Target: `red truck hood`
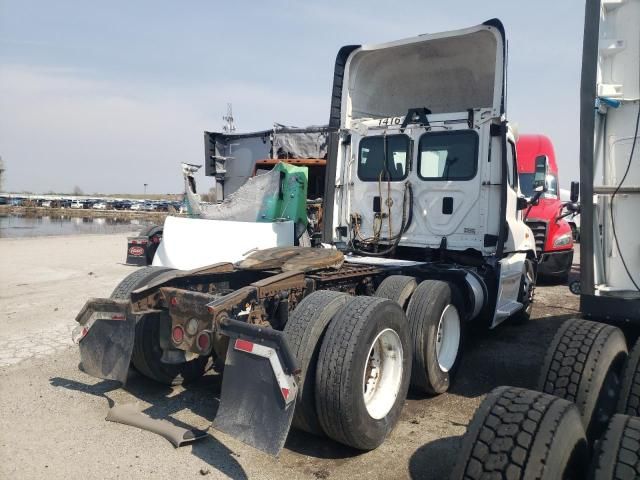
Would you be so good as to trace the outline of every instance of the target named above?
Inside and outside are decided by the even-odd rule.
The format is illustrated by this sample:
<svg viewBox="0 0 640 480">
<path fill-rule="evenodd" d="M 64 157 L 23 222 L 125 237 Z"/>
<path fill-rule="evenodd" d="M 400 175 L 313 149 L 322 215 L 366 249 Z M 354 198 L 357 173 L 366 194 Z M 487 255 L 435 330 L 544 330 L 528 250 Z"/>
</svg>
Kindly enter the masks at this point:
<svg viewBox="0 0 640 480">
<path fill-rule="evenodd" d="M 561 201 L 556 198 L 541 198 L 538 205 L 532 206 L 526 219 L 527 220 L 541 220 L 551 222 L 557 217 L 562 205 Z"/>
<path fill-rule="evenodd" d="M 547 222 L 548 227 L 545 244 L 543 251 L 552 251 L 567 250 L 573 248 L 573 242 L 565 246 L 555 247 L 554 240 L 562 235 L 571 233 L 571 229 L 567 221 L 564 218 L 556 222 L 555 220 L 560 212 L 562 202 L 556 198 L 541 198 L 538 205 L 532 207 L 525 221 L 542 221 Z"/>
</svg>

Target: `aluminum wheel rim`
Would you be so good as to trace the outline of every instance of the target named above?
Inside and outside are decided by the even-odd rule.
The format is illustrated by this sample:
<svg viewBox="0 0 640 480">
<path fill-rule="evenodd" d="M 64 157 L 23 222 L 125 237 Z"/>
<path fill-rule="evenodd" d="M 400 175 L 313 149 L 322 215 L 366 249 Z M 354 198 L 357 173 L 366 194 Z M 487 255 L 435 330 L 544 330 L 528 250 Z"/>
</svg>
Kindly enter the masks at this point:
<svg viewBox="0 0 640 480">
<path fill-rule="evenodd" d="M 439 367 L 443 372 L 448 372 L 454 365 L 458 354 L 460 339 L 460 319 L 457 309 L 454 305 L 448 304 L 442 312 L 439 322 L 436 337 L 436 354 Z"/>
<path fill-rule="evenodd" d="M 527 268 L 523 289 L 524 299 L 525 302 L 531 303 L 533 295 L 533 286 L 535 282 L 532 271 Z"/>
<path fill-rule="evenodd" d="M 392 408 L 398 395 L 403 375 L 403 350 L 401 341 L 397 333 L 391 329 L 385 329 L 378 334 L 370 347 L 363 373 L 363 395 L 365 406 L 369 415 L 375 419 L 384 418 Z"/>
</svg>

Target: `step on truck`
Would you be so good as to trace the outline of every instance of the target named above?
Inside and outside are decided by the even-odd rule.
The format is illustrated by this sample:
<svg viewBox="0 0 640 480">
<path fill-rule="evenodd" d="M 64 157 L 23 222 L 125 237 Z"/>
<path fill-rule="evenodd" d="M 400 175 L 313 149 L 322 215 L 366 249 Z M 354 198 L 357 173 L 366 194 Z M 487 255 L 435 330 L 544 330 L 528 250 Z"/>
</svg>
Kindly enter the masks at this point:
<svg viewBox="0 0 640 480">
<path fill-rule="evenodd" d="M 496 19 L 467 29 L 420 36 L 379 45 L 345 46 L 337 54 L 332 92 L 322 247 L 280 247 L 252 252 L 236 263 L 223 262 L 187 271 L 147 266 L 124 279 L 109 299 L 90 299 L 79 313 L 76 333 L 83 371 L 93 376 L 125 382 L 131 363 L 141 374 L 163 383 L 175 384 L 202 376 L 211 363 L 222 375 L 220 403 L 213 426 L 268 453 L 279 453 L 292 426 L 366 451 L 378 447 L 396 425 L 409 388 L 431 396 L 448 391 L 462 352 L 462 338 L 472 324 L 493 328 L 506 320 L 525 321 L 531 312 L 536 272 L 535 237 L 521 217 L 529 202 L 519 194 L 514 138 L 506 118 L 506 43 L 503 25 Z M 217 241 L 234 242 L 234 232 L 230 226 Z"/>
</svg>

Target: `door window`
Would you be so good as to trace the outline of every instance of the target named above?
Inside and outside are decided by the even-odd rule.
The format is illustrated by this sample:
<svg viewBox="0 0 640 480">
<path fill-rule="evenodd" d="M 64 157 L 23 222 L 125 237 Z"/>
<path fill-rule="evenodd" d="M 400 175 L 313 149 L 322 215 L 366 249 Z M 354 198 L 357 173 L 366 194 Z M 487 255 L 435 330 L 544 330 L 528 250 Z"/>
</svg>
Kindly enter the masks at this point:
<svg viewBox="0 0 640 480">
<path fill-rule="evenodd" d="M 467 130 L 459 131 L 437 132 L 427 132 L 420 138 L 418 160 L 418 175 L 424 180 L 470 180 L 476 175 L 477 167 L 478 135 L 473 131 Z"/>
<path fill-rule="evenodd" d="M 390 135 L 388 136 L 377 136 L 365 137 L 360 141 L 359 148 L 358 176 L 361 181 L 368 181 L 389 180 L 394 181 L 403 180 L 408 175 L 410 152 L 409 154 L 410 141 L 408 136 L 404 135 Z"/>
</svg>

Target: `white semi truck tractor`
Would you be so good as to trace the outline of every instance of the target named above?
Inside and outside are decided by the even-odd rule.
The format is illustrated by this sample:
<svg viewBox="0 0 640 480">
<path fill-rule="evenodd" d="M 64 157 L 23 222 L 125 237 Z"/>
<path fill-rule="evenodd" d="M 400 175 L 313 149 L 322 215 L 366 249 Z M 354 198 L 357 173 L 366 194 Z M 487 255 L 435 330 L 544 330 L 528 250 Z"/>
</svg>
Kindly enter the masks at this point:
<svg viewBox="0 0 640 480">
<path fill-rule="evenodd" d="M 223 376 L 220 404 L 213 426 L 273 455 L 281 450 L 291 425 L 362 450 L 376 449 L 396 425 L 409 388 L 429 396 L 447 391 L 455 376 L 462 351 L 462 338 L 472 324 L 493 328 L 506 320 L 527 321 L 532 307 L 536 259 L 534 236 L 521 217 L 530 202 L 519 194 L 514 138 L 506 117 L 506 43 L 504 27 L 497 19 L 466 29 L 414 37 L 384 44 L 342 47 L 336 59 L 331 103 L 322 246 L 316 247 L 278 247 L 250 252 L 236 263 L 228 261 L 184 271 L 165 267 L 147 267 L 126 277 L 110 299 L 91 299 L 78 315 L 77 333 L 83 370 L 93 376 L 125 381 L 130 364 L 151 379 L 170 384 L 197 379 L 213 363 Z M 206 247 L 223 251 L 230 239 L 251 237 L 251 223 L 236 238 L 232 221 Z"/>
</svg>

